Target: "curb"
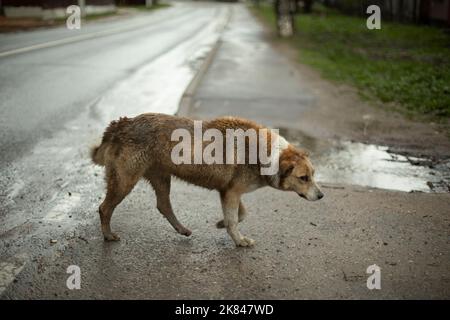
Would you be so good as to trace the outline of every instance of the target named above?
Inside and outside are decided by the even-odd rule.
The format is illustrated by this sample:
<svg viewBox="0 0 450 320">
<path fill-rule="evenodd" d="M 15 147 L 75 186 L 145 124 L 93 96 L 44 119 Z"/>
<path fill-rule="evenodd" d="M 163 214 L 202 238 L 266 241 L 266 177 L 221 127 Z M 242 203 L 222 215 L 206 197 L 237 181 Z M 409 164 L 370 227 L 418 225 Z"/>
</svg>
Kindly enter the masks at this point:
<svg viewBox="0 0 450 320">
<path fill-rule="evenodd" d="M 221 34 L 218 39 L 212 48 L 208 53 L 200 67 L 198 71 L 193 78 L 187 87 L 180 100 L 177 111 L 174 115 L 185 117 L 189 115 L 193 101 L 193 98 L 198 88 L 210 66 L 218 50 L 222 43 Z M 225 22 L 222 27 L 222 31 L 225 29 L 231 19 L 232 12 L 230 10 L 227 18 Z"/>
<path fill-rule="evenodd" d="M 180 100 L 178 108 L 176 115 L 185 117 L 189 114 L 193 100 L 195 94 L 198 88 L 210 66 L 221 44 L 221 40 L 218 39 L 211 50 L 210 50 L 196 74 L 187 87 Z"/>
</svg>

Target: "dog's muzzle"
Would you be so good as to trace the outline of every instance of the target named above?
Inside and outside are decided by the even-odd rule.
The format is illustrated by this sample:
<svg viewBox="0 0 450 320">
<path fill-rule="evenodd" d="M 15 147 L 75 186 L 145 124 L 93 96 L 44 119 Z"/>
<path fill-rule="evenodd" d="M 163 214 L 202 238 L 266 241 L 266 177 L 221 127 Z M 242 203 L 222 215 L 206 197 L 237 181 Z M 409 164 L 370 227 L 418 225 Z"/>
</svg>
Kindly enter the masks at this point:
<svg viewBox="0 0 450 320">
<path fill-rule="evenodd" d="M 325 196 L 324 195 L 320 190 L 315 196 L 315 197 L 308 198 L 310 197 L 308 197 L 303 194 L 298 193 L 299 196 L 309 201 L 316 201 L 321 199 Z"/>
</svg>

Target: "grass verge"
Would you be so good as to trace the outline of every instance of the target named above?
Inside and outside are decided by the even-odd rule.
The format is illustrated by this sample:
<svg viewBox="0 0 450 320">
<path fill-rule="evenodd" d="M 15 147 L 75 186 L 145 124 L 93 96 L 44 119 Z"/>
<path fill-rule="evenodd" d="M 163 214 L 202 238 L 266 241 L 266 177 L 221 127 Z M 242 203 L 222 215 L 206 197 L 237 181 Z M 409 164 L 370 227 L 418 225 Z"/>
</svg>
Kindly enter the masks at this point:
<svg viewBox="0 0 450 320">
<path fill-rule="evenodd" d="M 450 117 L 450 37 L 447 31 L 433 27 L 400 24 L 382 21 L 382 30 L 367 30 L 366 20 L 362 18 L 346 16 L 321 7 L 312 14 L 308 15 L 300 14 L 295 18 L 297 33 L 293 39 L 287 40 L 298 48 L 300 61 L 316 68 L 327 78 L 337 81 L 349 83 L 357 87 L 364 97 L 376 97 L 384 103 L 392 102 L 400 105 L 402 110 L 410 114 L 431 116 L 447 121 Z M 261 5 L 253 8 L 254 12 L 276 28 L 273 7 Z"/>
</svg>

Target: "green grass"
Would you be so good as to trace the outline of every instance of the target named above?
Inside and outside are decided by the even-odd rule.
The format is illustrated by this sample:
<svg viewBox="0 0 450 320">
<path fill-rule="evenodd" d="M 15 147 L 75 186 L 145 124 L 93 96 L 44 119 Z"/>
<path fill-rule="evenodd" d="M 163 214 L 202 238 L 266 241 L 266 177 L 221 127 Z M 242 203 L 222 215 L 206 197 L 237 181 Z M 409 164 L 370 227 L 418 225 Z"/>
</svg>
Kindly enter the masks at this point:
<svg viewBox="0 0 450 320">
<path fill-rule="evenodd" d="M 290 41 L 299 49 L 301 62 L 308 64 L 320 70 L 324 76 L 335 81 L 349 83 L 359 88 L 364 97 L 376 97 L 384 103 L 393 102 L 409 113 L 434 116 L 445 119 L 450 118 L 450 37 L 444 30 L 432 27 L 401 24 L 382 21 L 381 30 L 367 30 L 366 19 L 347 16 L 320 7 L 320 11 L 310 15 L 299 14 L 296 19 L 297 35 Z M 275 19 L 272 7 L 261 6 L 254 11 L 275 27 Z"/>
</svg>

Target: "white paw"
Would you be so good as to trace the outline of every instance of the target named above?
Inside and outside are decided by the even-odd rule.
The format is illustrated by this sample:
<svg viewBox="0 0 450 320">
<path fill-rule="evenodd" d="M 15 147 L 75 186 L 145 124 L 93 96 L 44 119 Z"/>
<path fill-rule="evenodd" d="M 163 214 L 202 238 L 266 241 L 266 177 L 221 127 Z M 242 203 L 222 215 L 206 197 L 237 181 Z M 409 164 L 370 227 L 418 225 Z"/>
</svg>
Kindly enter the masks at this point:
<svg viewBox="0 0 450 320">
<path fill-rule="evenodd" d="M 245 237 L 242 237 L 238 243 L 237 242 L 236 246 L 241 247 L 249 247 L 254 245 L 255 243 L 255 241 L 253 239 Z"/>
</svg>

